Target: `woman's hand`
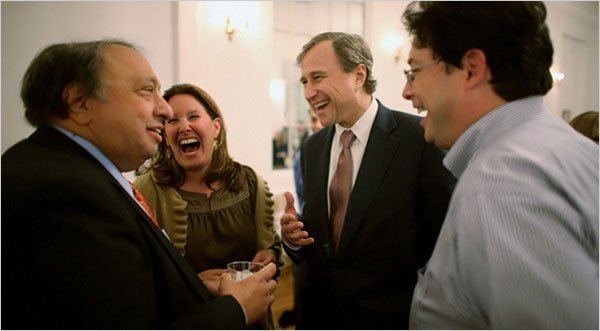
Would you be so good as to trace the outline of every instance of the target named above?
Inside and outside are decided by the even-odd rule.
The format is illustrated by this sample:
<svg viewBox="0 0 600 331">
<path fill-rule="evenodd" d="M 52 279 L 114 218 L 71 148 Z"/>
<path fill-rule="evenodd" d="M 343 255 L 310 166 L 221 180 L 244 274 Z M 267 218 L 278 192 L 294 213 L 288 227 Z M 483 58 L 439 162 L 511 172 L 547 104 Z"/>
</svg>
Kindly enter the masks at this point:
<svg viewBox="0 0 600 331">
<path fill-rule="evenodd" d="M 275 252 L 271 249 L 265 249 L 267 250 L 260 251 L 255 255 L 252 261 L 252 262 L 261 264 L 264 266 L 268 265 L 270 263 L 275 263 L 276 265 L 276 257 Z"/>
<path fill-rule="evenodd" d="M 212 295 L 217 296 L 218 294 L 218 290 L 223 274 L 227 272 L 227 269 L 209 269 L 198 273 L 198 277 L 202 280 L 204 284 Z"/>
</svg>

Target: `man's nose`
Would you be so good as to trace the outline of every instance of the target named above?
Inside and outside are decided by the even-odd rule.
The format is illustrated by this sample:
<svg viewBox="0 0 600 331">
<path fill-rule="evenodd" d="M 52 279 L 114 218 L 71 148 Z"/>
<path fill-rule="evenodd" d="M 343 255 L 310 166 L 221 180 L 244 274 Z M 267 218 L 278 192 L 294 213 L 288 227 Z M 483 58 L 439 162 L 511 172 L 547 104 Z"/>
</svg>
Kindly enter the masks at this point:
<svg viewBox="0 0 600 331">
<path fill-rule="evenodd" d="M 155 116 L 160 117 L 163 122 L 172 119 L 173 115 L 173 112 L 170 106 L 166 101 L 165 99 L 160 96 L 157 96 L 157 104 L 155 110 Z"/>
<path fill-rule="evenodd" d="M 309 101 L 316 95 L 316 90 L 310 85 L 312 84 L 307 83 L 304 89 L 305 99 Z"/>
<path fill-rule="evenodd" d="M 406 82 L 403 89 L 402 94 L 403 98 L 407 99 L 408 100 L 412 100 L 413 96 L 412 86 L 407 82 Z"/>
</svg>

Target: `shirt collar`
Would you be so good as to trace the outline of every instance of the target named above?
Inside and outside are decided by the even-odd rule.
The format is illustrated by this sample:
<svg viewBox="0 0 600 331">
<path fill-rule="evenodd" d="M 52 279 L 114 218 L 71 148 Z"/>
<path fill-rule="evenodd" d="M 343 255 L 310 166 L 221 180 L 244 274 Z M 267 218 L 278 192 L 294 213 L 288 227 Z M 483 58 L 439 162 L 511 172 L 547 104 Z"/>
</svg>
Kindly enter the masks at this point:
<svg viewBox="0 0 600 331">
<path fill-rule="evenodd" d="M 478 151 L 488 143 L 496 141 L 503 133 L 528 120 L 546 111 L 542 96 L 532 96 L 526 98 L 508 102 L 496 108 L 485 115 L 473 124 L 462 134 L 449 151 L 443 161 L 446 168 L 458 179 L 467 167 L 469 162 Z"/>
<path fill-rule="evenodd" d="M 102 164 L 106 169 L 117 181 L 130 195 L 132 197 L 134 197 L 131 185 L 123 176 L 116 166 L 93 144 L 88 140 L 64 128 L 58 126 L 52 125 L 52 127 L 56 129 L 75 142 L 83 148 Z"/>
<path fill-rule="evenodd" d="M 354 134 L 356 136 L 356 140 L 360 142 L 362 145 L 366 146 L 372 126 L 374 122 L 377 112 L 378 104 L 373 96 L 371 102 L 367 109 L 355 123 L 350 128 L 346 128 L 342 126 L 338 123 L 335 124 L 336 134 L 339 137 L 344 130 L 351 130 Z"/>
</svg>

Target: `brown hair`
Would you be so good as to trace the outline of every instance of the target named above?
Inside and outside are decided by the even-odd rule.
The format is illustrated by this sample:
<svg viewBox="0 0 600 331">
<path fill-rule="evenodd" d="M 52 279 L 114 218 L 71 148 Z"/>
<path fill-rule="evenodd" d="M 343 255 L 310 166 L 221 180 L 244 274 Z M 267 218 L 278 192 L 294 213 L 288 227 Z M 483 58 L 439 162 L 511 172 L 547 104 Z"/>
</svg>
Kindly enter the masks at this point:
<svg viewBox="0 0 600 331">
<path fill-rule="evenodd" d="M 576 116 L 569 124 L 577 131 L 587 137 L 591 139 L 597 143 L 599 142 L 599 112 L 593 111 L 589 111 Z"/>
<path fill-rule="evenodd" d="M 170 87 L 164 94 L 163 98 L 167 101 L 172 97 L 176 95 L 186 94 L 192 96 L 203 105 L 212 120 L 219 118 L 221 121 L 221 126 L 220 131 L 216 139 L 216 146 L 213 151 L 213 156 L 205 181 L 208 186 L 217 181 L 222 181 L 223 188 L 235 192 L 239 192 L 242 188 L 242 184 L 246 179 L 241 165 L 233 160 L 228 153 L 227 147 L 225 123 L 222 114 L 214 100 L 203 89 L 191 84 L 180 84 Z M 185 178 L 185 171 L 176 161 L 172 156 L 172 153 L 166 143 L 166 139 L 163 139 L 159 146 L 156 154 L 153 159 L 150 167 L 153 171 L 153 175 L 154 181 L 158 184 L 165 184 L 176 187 L 180 187 L 184 184 Z M 148 172 L 147 168 L 141 172 Z"/>
</svg>

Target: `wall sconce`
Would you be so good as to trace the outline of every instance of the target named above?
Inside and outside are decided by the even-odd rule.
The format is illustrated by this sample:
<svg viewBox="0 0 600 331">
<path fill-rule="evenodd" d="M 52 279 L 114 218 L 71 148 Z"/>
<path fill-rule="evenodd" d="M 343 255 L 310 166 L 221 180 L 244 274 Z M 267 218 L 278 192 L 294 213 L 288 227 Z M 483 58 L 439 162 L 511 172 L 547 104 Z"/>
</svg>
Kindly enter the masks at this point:
<svg viewBox="0 0 600 331">
<path fill-rule="evenodd" d="M 225 31 L 227 35 L 229 42 L 231 42 L 234 34 L 238 31 L 240 30 L 239 27 L 239 22 L 244 20 L 243 18 L 237 17 L 227 16 L 226 21 L 226 26 Z M 247 29 L 249 24 L 248 25 L 248 20 L 246 19 L 244 24 L 244 28 Z"/>
<path fill-rule="evenodd" d="M 558 86 L 565 77 L 565 74 L 561 72 L 560 71 L 558 68 L 553 67 L 549 69 L 551 70 L 550 71 L 554 84 Z"/>
<path fill-rule="evenodd" d="M 563 80 L 565 76 L 563 73 L 555 71 L 552 71 L 551 73 L 553 80 L 559 82 Z"/>
<path fill-rule="evenodd" d="M 389 54 L 393 55 L 395 63 L 398 64 L 402 56 L 402 46 L 404 45 L 405 41 L 404 37 L 394 32 L 387 32 L 381 40 L 381 47 Z"/>
<path fill-rule="evenodd" d="M 230 16 L 227 16 L 226 21 L 226 27 L 225 31 L 226 31 L 229 42 L 231 42 L 233 37 L 233 35 L 236 31 L 236 29 L 234 25 L 232 24 Z"/>
</svg>

